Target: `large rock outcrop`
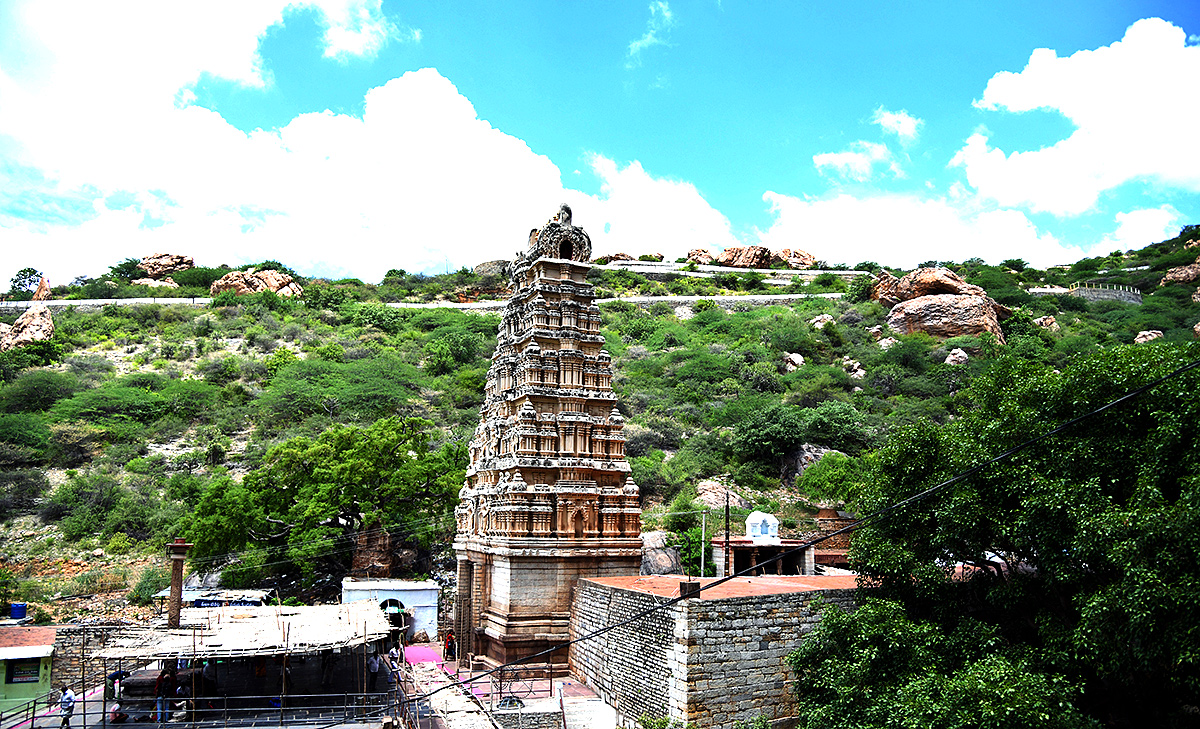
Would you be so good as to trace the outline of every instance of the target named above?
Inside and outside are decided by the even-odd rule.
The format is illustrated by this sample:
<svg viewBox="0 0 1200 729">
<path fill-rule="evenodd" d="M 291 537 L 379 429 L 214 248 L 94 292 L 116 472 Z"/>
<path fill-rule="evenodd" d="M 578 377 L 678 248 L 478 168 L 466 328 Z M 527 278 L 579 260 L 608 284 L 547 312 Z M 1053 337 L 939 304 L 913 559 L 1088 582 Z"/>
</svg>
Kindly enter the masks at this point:
<svg viewBox="0 0 1200 729">
<path fill-rule="evenodd" d="M 772 260 L 772 253 L 768 248 L 761 246 L 732 246 L 723 251 L 716 260 L 717 265 L 732 267 L 765 269 L 770 267 Z"/>
<path fill-rule="evenodd" d="M 1164 335 L 1162 331 L 1158 330 L 1143 330 L 1135 337 L 1134 342 L 1136 345 L 1163 338 Z"/>
<path fill-rule="evenodd" d="M 300 296 L 303 292 L 302 287 L 288 274 L 274 270 L 257 271 L 250 269 L 246 271 L 232 271 L 211 284 L 210 293 L 214 296 L 226 291 L 232 291 L 238 296 L 262 292 L 268 290 L 285 297 Z"/>
<path fill-rule="evenodd" d="M 686 259 L 689 262 L 699 265 L 712 265 L 716 259 L 710 251 L 702 249 L 693 249 L 688 252 Z"/>
<path fill-rule="evenodd" d="M 750 507 L 751 503 L 733 491 L 725 478 L 705 479 L 696 484 L 697 500 L 711 508 L 723 508 L 727 498 L 730 505 L 735 508 L 746 509 Z"/>
<path fill-rule="evenodd" d="M 145 286 L 151 288 L 179 288 L 179 284 L 169 277 L 158 280 L 151 278 L 144 278 L 131 281 L 131 284 L 135 286 Z"/>
<path fill-rule="evenodd" d="M 818 260 L 811 254 L 802 250 L 784 248 L 777 252 L 772 254 L 772 262 L 782 262 L 792 269 L 804 269 L 813 266 Z"/>
<path fill-rule="evenodd" d="M 935 336 L 950 337 L 991 331 L 1004 341 L 999 322 L 1011 316 L 1012 311 L 992 299 L 983 288 L 968 283 L 949 269 L 939 267 L 918 269 L 898 279 L 887 271 L 881 272 L 873 289 L 873 295 L 881 304 L 890 308 L 889 327 L 904 334 L 922 331 Z"/>
<path fill-rule="evenodd" d="M 1169 269 L 1160 281 L 1159 286 L 1166 285 L 1172 283 L 1192 283 L 1200 280 L 1200 257 L 1196 263 Z"/>
<path fill-rule="evenodd" d="M 50 287 L 47 279 L 44 276 L 40 278 L 39 284 L 32 298 L 33 301 L 41 301 L 48 300 L 51 295 Z"/>
<path fill-rule="evenodd" d="M 137 267 L 145 271 L 149 278 L 157 280 L 176 272 L 189 269 L 194 267 L 194 262 L 192 257 L 175 254 L 155 253 L 143 258 Z"/>
<path fill-rule="evenodd" d="M 891 281 L 886 297 L 881 294 L 878 298 L 884 306 L 893 306 L 898 303 L 923 296 L 939 294 L 950 294 L 980 296 L 987 296 L 986 291 L 980 287 L 968 283 L 952 271 L 941 267 L 918 269 L 897 280 L 889 273 Z M 885 280 L 882 275 L 876 287 L 877 292 Z"/>
<path fill-rule="evenodd" d="M 985 331 L 993 333 L 1002 343 L 1004 339 L 994 302 L 987 296 L 948 294 L 934 294 L 903 301 L 892 307 L 888 320 L 889 327 L 895 331 L 907 334 L 922 331 L 934 336 L 949 337 L 981 333 Z"/>
<path fill-rule="evenodd" d="M 482 277 L 487 276 L 494 276 L 503 279 L 508 279 L 511 264 L 508 260 L 496 260 L 488 261 L 475 266 L 473 270 L 475 274 Z"/>
<path fill-rule="evenodd" d="M 52 338 L 54 331 L 54 324 L 50 313 L 47 307 L 43 305 L 35 305 L 26 310 L 11 326 L 0 323 L 0 352 L 41 341 L 46 341 Z"/>
</svg>

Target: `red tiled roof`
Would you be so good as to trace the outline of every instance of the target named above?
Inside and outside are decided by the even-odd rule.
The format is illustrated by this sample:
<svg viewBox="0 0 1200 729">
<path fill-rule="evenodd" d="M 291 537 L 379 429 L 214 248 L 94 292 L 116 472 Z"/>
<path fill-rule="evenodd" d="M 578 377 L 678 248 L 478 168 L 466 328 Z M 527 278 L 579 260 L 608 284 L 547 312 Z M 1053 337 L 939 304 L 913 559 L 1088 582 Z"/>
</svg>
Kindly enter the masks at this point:
<svg viewBox="0 0 1200 729">
<path fill-rule="evenodd" d="M 840 589 L 853 589 L 858 585 L 856 576 L 827 575 L 791 576 L 768 575 L 752 577 L 739 577 L 712 588 L 702 590 L 697 597 L 701 599 L 715 599 Z M 679 593 L 679 582 L 689 579 L 681 575 L 653 575 L 599 578 L 589 579 L 594 583 L 651 594 L 661 597 L 676 597 Z M 716 578 L 691 578 L 706 585 L 716 582 Z"/>
<path fill-rule="evenodd" d="M 0 627 L 0 648 L 6 648 L 36 646 L 53 645 L 56 637 L 56 629 L 51 627 Z"/>
</svg>

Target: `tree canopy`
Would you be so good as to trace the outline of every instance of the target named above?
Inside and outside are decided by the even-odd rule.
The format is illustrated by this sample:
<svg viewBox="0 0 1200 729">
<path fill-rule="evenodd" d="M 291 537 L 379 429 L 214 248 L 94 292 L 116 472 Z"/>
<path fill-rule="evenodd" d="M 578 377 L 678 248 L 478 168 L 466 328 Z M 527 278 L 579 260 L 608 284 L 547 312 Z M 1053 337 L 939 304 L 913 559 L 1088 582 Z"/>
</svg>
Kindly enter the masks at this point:
<svg viewBox="0 0 1200 729">
<path fill-rule="evenodd" d="M 196 544 L 192 554 L 198 560 L 217 560 L 257 542 L 310 575 L 321 563 L 345 564 L 349 559 L 345 541 L 364 530 L 385 529 L 417 543 L 434 533 L 445 531 L 443 521 L 449 518 L 465 473 L 466 459 L 465 444 L 450 440 L 434 448 L 431 442 L 432 423 L 420 418 L 381 418 L 367 427 L 333 426 L 315 439 L 296 436 L 268 450 L 262 466 L 246 475 L 241 485 L 229 480 L 212 485 L 199 504 L 187 535 Z"/>
<path fill-rule="evenodd" d="M 1200 695 L 1200 474 L 1200 402 L 1195 398 L 1200 372 L 1194 369 L 1156 386 L 1146 394 L 1092 417 L 858 531 L 850 555 L 871 588 L 866 606 L 853 615 L 829 617 L 793 658 L 802 678 L 796 686 L 807 716 L 800 726 L 1192 726 Z M 1062 371 L 1003 355 L 961 395 L 960 418 L 947 426 L 917 425 L 899 432 L 877 453 L 863 502 L 864 512 L 898 502 L 1200 358 L 1200 344 L 1116 347 L 1076 360 Z"/>
</svg>

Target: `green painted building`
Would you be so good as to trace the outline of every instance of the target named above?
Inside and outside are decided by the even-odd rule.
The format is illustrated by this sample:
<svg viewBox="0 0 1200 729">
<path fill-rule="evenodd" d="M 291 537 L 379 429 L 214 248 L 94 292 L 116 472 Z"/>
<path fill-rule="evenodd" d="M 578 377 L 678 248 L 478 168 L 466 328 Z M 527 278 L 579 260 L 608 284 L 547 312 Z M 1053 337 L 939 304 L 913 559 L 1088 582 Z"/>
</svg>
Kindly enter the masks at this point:
<svg viewBox="0 0 1200 729">
<path fill-rule="evenodd" d="M 51 663 L 56 635 L 55 628 L 39 627 L 0 627 L 0 672 L 3 676 L 0 692 L 0 710 L 6 710 L 20 705 L 45 694 L 51 690 Z"/>
</svg>

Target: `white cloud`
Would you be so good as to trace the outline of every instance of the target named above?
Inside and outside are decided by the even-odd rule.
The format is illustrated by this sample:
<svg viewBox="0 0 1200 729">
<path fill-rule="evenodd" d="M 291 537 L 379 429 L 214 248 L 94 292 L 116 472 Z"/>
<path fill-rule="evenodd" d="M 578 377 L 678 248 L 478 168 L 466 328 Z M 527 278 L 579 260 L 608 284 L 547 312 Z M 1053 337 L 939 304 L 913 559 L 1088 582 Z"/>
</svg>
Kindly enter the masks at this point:
<svg viewBox="0 0 1200 729">
<path fill-rule="evenodd" d="M 872 123 L 878 124 L 884 131 L 895 134 L 904 145 L 909 145 L 917 140 L 920 129 L 925 124 L 923 120 L 912 116 L 905 110 L 891 112 L 880 106 L 876 110 L 872 119 Z"/>
<path fill-rule="evenodd" d="M 45 13 L 40 5 L 25 8 L 24 37 L 42 42 L 48 60 L 39 82 L 13 76 L 0 55 L 0 170 L 5 172 L 5 194 L 0 196 L 0 222 L 6 254 L 0 257 L 0 285 L 25 265 L 40 268 L 57 284 L 81 274 L 98 275 L 118 261 L 159 251 L 193 255 L 201 266 L 278 259 L 304 272 L 354 276 L 377 282 L 390 267 L 433 272 L 511 255 L 524 247 L 528 229 L 545 221 L 564 200 L 576 208 L 575 220 L 590 232 L 598 250 L 657 250 L 674 257 L 690 245 L 724 246 L 734 243 L 727 219 L 709 206 L 692 184 L 650 176 L 636 161 L 621 165 L 596 154 L 590 170 L 602 180 L 601 194 L 593 197 L 563 187 L 560 170 L 546 157 L 480 119 L 470 101 L 433 68 L 411 72 L 367 92 L 362 117 L 325 112 L 300 115 L 280 129 L 242 132 L 188 95 L 188 88 L 204 71 L 251 87 L 268 84 L 256 46 L 264 30 L 281 18 L 282 10 L 237 12 L 243 5 L 231 4 L 215 11 L 206 42 L 162 40 L 182 19 L 156 3 L 92 12 L 86 2 L 78 15 Z M 112 55 L 99 52 L 111 25 L 118 37 Z M 38 219 L 26 213 L 33 206 L 47 211 Z M 368 6 L 351 0 L 348 13 Z M 330 25 L 353 26 L 334 17 Z"/>
<path fill-rule="evenodd" d="M 816 154 L 813 158 L 814 165 L 822 173 L 830 172 L 846 179 L 862 182 L 874 177 L 876 165 L 881 165 L 898 178 L 904 177 L 903 171 L 886 145 L 867 141 L 860 140 L 850 144 L 847 150 L 840 152 Z"/>
<path fill-rule="evenodd" d="M 419 43 L 420 29 L 407 29 L 403 34 L 382 12 L 382 0 L 311 0 L 320 8 L 326 26 L 323 38 L 325 45 L 324 56 L 344 60 L 351 56 L 371 57 L 377 54 L 392 37 L 399 40 L 410 39 Z"/>
<path fill-rule="evenodd" d="M 1058 111 L 1077 127 L 1069 137 L 1039 150 L 1007 153 L 993 146 L 985 131 L 973 134 L 950 162 L 965 169 L 968 182 L 981 194 L 1005 206 L 1020 206 L 1061 215 L 1075 215 L 1089 210 L 1103 192 L 1133 180 L 1200 193 L 1200 135 L 1195 134 L 1195 119 L 1200 117 L 1200 97 L 1190 91 L 1200 85 L 1200 47 L 1187 45 L 1184 31 L 1161 19 L 1140 20 L 1128 28 L 1121 42 L 1059 58 L 1052 49 L 1037 49 L 1021 73 L 1003 72 L 992 77 L 976 107 L 1018 113 L 1039 110 Z"/>
<path fill-rule="evenodd" d="M 1178 232 L 1177 224 L 1182 215 L 1172 206 L 1164 203 L 1161 207 L 1135 210 L 1116 214 L 1117 228 L 1112 234 L 1106 237 L 1099 248 L 1104 250 L 1117 249 L 1123 250 L 1138 249 L 1174 237 Z"/>
<path fill-rule="evenodd" d="M 637 255 L 644 253 L 662 253 L 669 260 L 684 256 L 693 248 L 722 248 L 740 244 L 732 233 L 728 219 L 709 205 L 692 183 L 650 176 L 636 160 L 621 168 L 613 160 L 595 154 L 590 161 L 591 169 L 601 180 L 601 194 L 596 198 L 571 191 L 574 219 L 589 232 L 596 255 L 621 252 Z"/>
<path fill-rule="evenodd" d="M 772 248 L 800 248 L 827 262 L 853 264 L 867 260 L 909 268 L 930 259 L 962 261 L 975 256 L 996 264 L 1006 258 L 1022 258 L 1040 267 L 1077 260 L 1084 252 L 1062 245 L 1050 234 L 1039 232 L 1021 211 L 1002 209 L 975 209 L 968 202 L 935 197 L 896 194 L 860 198 L 845 194 L 825 199 L 803 199 L 769 191 L 763 196 L 777 218 L 768 230 L 758 232 L 762 244 Z"/>
<path fill-rule="evenodd" d="M 655 0 L 649 4 L 650 17 L 647 23 L 647 30 L 641 37 L 631 42 L 628 47 L 626 57 L 626 68 L 630 69 L 640 66 L 642 62 L 641 53 L 647 48 L 658 45 L 668 45 L 667 35 L 670 28 L 675 24 L 676 20 L 666 0 Z"/>
</svg>

